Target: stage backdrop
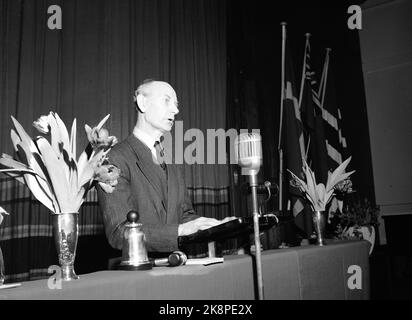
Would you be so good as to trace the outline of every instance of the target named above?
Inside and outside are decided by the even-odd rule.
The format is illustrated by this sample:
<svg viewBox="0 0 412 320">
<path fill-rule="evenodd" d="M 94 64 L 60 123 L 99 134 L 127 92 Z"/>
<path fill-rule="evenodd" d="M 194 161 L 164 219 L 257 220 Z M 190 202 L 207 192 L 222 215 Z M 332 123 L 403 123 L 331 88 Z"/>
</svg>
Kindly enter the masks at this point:
<svg viewBox="0 0 412 320">
<path fill-rule="evenodd" d="M 78 149 L 80 154 L 87 141 L 83 128 L 85 123 L 95 125 L 107 114 L 112 114 L 106 125 L 110 132 L 121 140 L 131 133 L 136 120 L 133 92 L 142 80 L 151 78 L 169 81 L 176 90 L 180 104 L 180 112 L 176 120 L 184 120 L 183 129 L 198 128 L 206 135 L 206 129 L 225 128 L 226 70 L 226 2 L 219 0 L 151 0 L 129 1 L 101 0 L 2 0 L 0 4 L 0 110 L 0 152 L 12 154 L 13 150 L 10 137 L 11 115 L 17 118 L 30 135 L 36 134 L 31 122 L 41 115 L 53 111 L 57 112 L 66 124 L 70 125 L 75 117 L 78 122 Z M 30 279 L 47 274 L 47 267 L 55 261 L 50 227 L 51 223 L 48 211 L 35 202 L 26 188 L 2 177 L 1 203 L 11 214 L 0 228 L 0 244 L 3 248 L 9 279 Z M 197 165 L 185 166 L 186 179 L 198 214 L 220 218 L 229 215 L 228 182 L 228 165 Z M 81 234 L 86 235 L 102 235 L 101 218 L 92 194 L 88 204 L 81 209 Z M 62 29 L 48 29 L 48 7 L 56 4 L 62 9 Z M 185 147 L 196 138 L 188 137 Z M 80 239 L 79 252 L 86 241 Z"/>
</svg>

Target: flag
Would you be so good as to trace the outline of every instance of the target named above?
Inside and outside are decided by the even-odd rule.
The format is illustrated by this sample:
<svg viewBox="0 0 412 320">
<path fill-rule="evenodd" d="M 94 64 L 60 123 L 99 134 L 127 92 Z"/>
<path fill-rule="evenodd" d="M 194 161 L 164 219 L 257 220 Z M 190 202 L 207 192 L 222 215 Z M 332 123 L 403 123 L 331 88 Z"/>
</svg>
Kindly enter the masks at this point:
<svg viewBox="0 0 412 320">
<path fill-rule="evenodd" d="M 300 97 L 299 103 L 304 131 L 306 151 L 306 159 L 309 165 L 315 173 L 317 183 L 326 183 L 328 175 L 328 170 L 327 151 L 325 137 L 322 109 L 321 103 L 319 97 L 315 72 L 312 70 L 310 55 L 311 51 L 309 37 L 307 36 L 304 55 L 304 63 L 302 77 Z"/>
<path fill-rule="evenodd" d="M 324 122 L 325 140 L 326 142 L 328 167 L 329 171 L 333 171 L 337 167 L 348 157 L 346 140 L 343 134 L 342 125 L 342 115 L 337 100 L 334 74 L 332 65 L 330 62 L 330 49 L 327 48 L 323 70 L 324 79 L 322 88 L 320 88 L 319 92 L 321 96 L 322 115 Z M 337 210 L 342 211 L 343 202 L 335 197 L 330 203 L 328 221 L 332 218 L 334 214 Z"/>
<path fill-rule="evenodd" d="M 328 159 L 328 168 L 331 172 L 342 163 L 347 156 L 346 147 L 347 149 L 346 141 L 342 129 L 342 117 L 340 109 L 337 102 L 335 82 L 332 65 L 330 63 L 330 57 L 329 55 L 330 49 L 327 49 L 325 60 L 323 73 L 325 74 L 324 83 L 320 91 L 322 95 L 321 101 L 322 109 L 322 116 L 324 120 L 324 125 L 325 137 Z"/>
<path fill-rule="evenodd" d="M 294 75 L 293 64 L 288 46 L 286 44 L 285 53 L 285 68 L 284 83 L 283 106 L 283 133 L 282 146 L 284 157 L 285 168 L 301 176 L 303 161 L 305 157 L 305 150 L 303 128 L 298 100 L 298 92 Z M 312 232 L 312 224 L 311 211 L 304 199 L 304 197 L 299 189 L 290 185 L 290 173 L 285 171 L 286 182 L 285 188 L 286 192 L 285 196 L 288 202 L 288 210 L 290 208 L 293 213 L 296 226 L 304 233 L 307 238 Z"/>
</svg>

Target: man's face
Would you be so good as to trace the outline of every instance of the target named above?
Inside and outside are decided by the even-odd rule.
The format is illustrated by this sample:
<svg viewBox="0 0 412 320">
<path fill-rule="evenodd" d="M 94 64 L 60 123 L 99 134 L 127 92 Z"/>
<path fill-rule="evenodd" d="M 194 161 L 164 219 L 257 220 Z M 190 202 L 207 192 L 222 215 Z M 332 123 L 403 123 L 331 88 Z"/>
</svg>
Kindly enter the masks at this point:
<svg viewBox="0 0 412 320">
<path fill-rule="evenodd" d="M 151 125 L 155 129 L 162 131 L 160 132 L 165 132 L 170 131 L 174 123 L 175 115 L 179 112 L 178 107 L 178 103 L 176 94 L 174 90 L 167 82 L 157 82 L 151 83 L 147 90 L 145 97 L 146 97 L 146 113 L 145 111 L 146 122 Z"/>
</svg>

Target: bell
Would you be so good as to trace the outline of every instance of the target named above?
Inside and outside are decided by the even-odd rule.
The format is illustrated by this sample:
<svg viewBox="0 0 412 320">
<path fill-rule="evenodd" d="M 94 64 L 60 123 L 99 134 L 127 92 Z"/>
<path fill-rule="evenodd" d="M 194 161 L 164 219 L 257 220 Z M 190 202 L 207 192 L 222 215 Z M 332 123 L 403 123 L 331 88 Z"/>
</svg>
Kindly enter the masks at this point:
<svg viewBox="0 0 412 320">
<path fill-rule="evenodd" d="M 137 222 L 139 219 L 139 214 L 134 211 L 130 211 L 127 215 L 127 221 L 125 227 L 122 251 L 122 260 L 118 268 L 121 270 L 145 270 L 152 269 L 152 264 L 148 257 L 145 240 L 145 236 L 141 228 L 142 224 Z"/>
</svg>

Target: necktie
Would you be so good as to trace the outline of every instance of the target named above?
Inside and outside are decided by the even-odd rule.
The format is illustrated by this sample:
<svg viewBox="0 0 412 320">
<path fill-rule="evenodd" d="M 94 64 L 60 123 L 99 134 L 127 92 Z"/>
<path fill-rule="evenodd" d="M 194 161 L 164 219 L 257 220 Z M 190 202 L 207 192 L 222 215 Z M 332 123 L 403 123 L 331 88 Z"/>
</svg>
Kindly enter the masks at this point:
<svg viewBox="0 0 412 320">
<path fill-rule="evenodd" d="M 164 150 L 162 146 L 159 141 L 156 141 L 154 146 L 156 151 L 157 160 L 159 164 L 163 170 L 166 170 L 166 166 L 164 158 Z"/>
</svg>

